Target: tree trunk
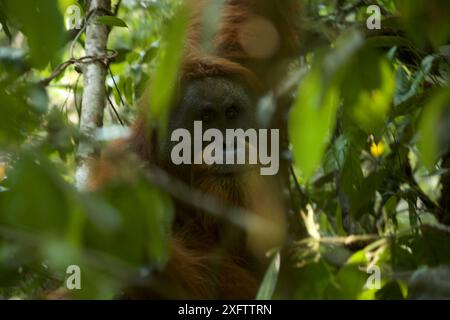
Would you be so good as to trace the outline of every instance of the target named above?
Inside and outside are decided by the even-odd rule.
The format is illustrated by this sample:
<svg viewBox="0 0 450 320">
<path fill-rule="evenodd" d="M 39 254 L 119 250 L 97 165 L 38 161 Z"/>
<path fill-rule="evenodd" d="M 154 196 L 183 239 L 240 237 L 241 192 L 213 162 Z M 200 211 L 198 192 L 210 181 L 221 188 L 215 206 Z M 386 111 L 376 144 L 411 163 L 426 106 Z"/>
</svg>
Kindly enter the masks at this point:
<svg viewBox="0 0 450 320">
<path fill-rule="evenodd" d="M 96 17 L 104 14 L 105 10 L 109 13 L 111 6 L 111 0 L 90 0 L 88 6 L 88 12 L 91 12 L 86 30 L 85 56 L 96 58 L 88 60 L 83 66 L 84 84 L 84 90 L 82 100 L 82 109 L 80 123 L 80 131 L 83 136 L 79 144 L 77 154 L 77 167 L 75 175 L 75 185 L 80 190 L 86 189 L 89 177 L 89 159 L 95 155 L 96 151 L 95 145 L 92 142 L 94 135 L 96 129 L 102 126 L 106 97 L 105 82 L 107 71 L 106 60 L 107 52 L 107 43 L 109 31 L 107 25 L 95 24 Z"/>
</svg>

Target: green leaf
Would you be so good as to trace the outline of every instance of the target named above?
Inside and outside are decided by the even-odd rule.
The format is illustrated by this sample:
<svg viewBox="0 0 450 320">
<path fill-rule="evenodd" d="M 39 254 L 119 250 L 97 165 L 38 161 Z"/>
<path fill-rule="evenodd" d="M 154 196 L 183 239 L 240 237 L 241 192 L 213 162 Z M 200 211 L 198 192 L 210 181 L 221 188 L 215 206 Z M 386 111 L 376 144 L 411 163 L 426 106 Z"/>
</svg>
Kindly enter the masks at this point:
<svg viewBox="0 0 450 320">
<path fill-rule="evenodd" d="M 399 282 L 397 281 L 391 281 L 384 285 L 382 289 L 377 292 L 376 291 L 376 296 L 377 300 L 402 300 L 405 298 L 403 292 L 402 288 Z"/>
<path fill-rule="evenodd" d="M 346 134 L 342 134 L 336 139 L 333 144 L 328 150 L 325 156 L 323 165 L 324 169 L 324 173 L 327 174 L 332 173 L 338 170 L 342 170 L 350 150 L 351 143 L 349 138 Z"/>
<path fill-rule="evenodd" d="M 319 60 L 299 86 L 289 121 L 289 130 L 294 153 L 295 164 L 307 180 L 312 177 L 319 165 L 335 126 L 336 114 L 340 101 L 340 83 L 347 66 L 354 56 L 362 47 L 363 39 L 360 33 L 351 31 L 340 37 L 336 42 L 336 49 L 329 53 Z"/>
<path fill-rule="evenodd" d="M 44 68 L 51 60 L 55 58 L 57 54 L 64 44 L 65 30 L 63 18 L 58 5 L 58 1 L 50 0 L 28 1 L 26 4 L 21 1 L 13 0 L 6 0 L 5 3 L 9 20 L 14 21 L 27 37 L 31 55 L 31 59 L 34 66 L 40 69 Z"/>
<path fill-rule="evenodd" d="M 169 236 L 173 210 L 171 202 L 167 195 L 148 184 L 144 179 L 131 184 L 127 181 L 119 179 L 110 185 L 103 187 L 100 197 L 88 199 L 87 205 L 89 214 L 86 224 L 85 243 L 91 247 L 107 253 L 132 265 L 137 266 L 150 263 L 152 267 L 164 265 L 167 259 Z M 121 169 L 140 175 L 129 163 L 118 164 Z"/>
<path fill-rule="evenodd" d="M 336 276 L 335 281 L 331 283 L 327 291 L 327 298 L 332 299 L 357 299 L 364 290 L 364 286 L 368 278 L 368 274 L 359 268 L 367 264 L 367 260 L 365 256 L 365 252 L 362 250 L 357 252 L 349 258 L 346 265 L 340 269 Z"/>
<path fill-rule="evenodd" d="M 189 12 L 187 7 L 181 6 L 169 25 L 165 38 L 165 42 L 160 49 L 159 65 L 152 80 L 150 87 L 151 96 L 149 100 L 151 115 L 155 117 L 159 122 L 161 136 L 164 136 L 166 130 L 169 107 L 175 87 L 182 56 L 184 52 L 184 43 L 189 17 Z"/>
<path fill-rule="evenodd" d="M 440 149 L 439 140 L 440 140 L 439 131 L 435 129 L 439 128 L 439 124 L 443 110 L 450 105 L 450 92 L 449 88 L 447 88 L 440 92 L 426 105 L 421 118 L 419 130 L 420 134 L 419 149 L 420 150 L 421 160 L 426 167 L 430 170 L 434 169 L 434 167 L 438 158 Z"/>
<path fill-rule="evenodd" d="M 70 201 L 70 194 L 75 193 L 73 189 L 61 179 L 47 159 L 31 154 L 24 154 L 21 159 L 15 166 L 10 175 L 9 183 L 11 192 L 0 193 L 0 222 L 7 225 L 20 230 L 25 230 L 50 236 L 64 236 L 68 226 L 70 211 L 68 208 Z"/>
<path fill-rule="evenodd" d="M 280 254 L 278 251 L 273 258 L 266 272 L 258 292 L 255 300 L 270 300 L 272 297 L 276 287 L 279 273 L 280 269 Z"/>
<path fill-rule="evenodd" d="M 299 168 L 306 179 L 310 179 L 318 167 L 330 138 L 334 127 L 337 107 L 339 103 L 339 92 L 335 86 L 323 87 L 322 77 L 318 69 L 314 69 L 305 79 L 299 87 L 297 95 L 289 121 L 289 125 L 290 135 L 294 153 L 295 165 Z"/>
<path fill-rule="evenodd" d="M 128 28 L 127 24 L 121 19 L 117 17 L 113 16 L 101 16 L 97 18 L 97 23 L 113 27 L 119 27 Z"/>
<path fill-rule="evenodd" d="M 438 0 L 419 0 L 413 1 L 403 0 L 399 0 L 395 2 L 400 13 L 402 13 L 400 16 L 403 23 L 403 29 L 405 29 L 411 39 L 413 39 L 419 46 L 424 47 L 433 44 L 435 48 L 448 44 L 448 38 L 450 34 L 450 2 Z"/>
<path fill-rule="evenodd" d="M 429 256 L 433 259 L 434 264 L 443 264 L 450 265 L 450 228 L 446 226 L 438 224 L 431 225 L 427 224 L 421 225 L 421 230 L 428 249 L 427 252 Z"/>
<path fill-rule="evenodd" d="M 411 84 L 406 83 L 407 79 L 406 71 L 400 65 L 397 75 L 397 87 L 399 87 L 395 96 L 394 99 L 395 104 L 398 105 L 406 101 L 419 93 L 420 88 L 424 82 L 425 78 L 430 72 L 432 68 L 434 60 L 435 60 L 434 56 L 430 55 L 423 59 L 421 65 L 421 69 L 416 73 L 414 78 Z"/>
<path fill-rule="evenodd" d="M 2 104 L 2 110 L 3 114 L 0 118 L 0 145 L 5 144 L 7 145 L 25 140 L 38 126 L 47 110 L 48 98 L 46 92 L 43 88 L 34 86 L 25 86 L 20 88 L 14 92 L 8 92 L 0 84 L 0 100 Z"/>
<path fill-rule="evenodd" d="M 8 26 L 8 22 L 7 20 L 5 6 L 3 1 L 0 1 L 0 26 L 1 26 L 3 31 L 11 42 L 12 36 Z"/>
<path fill-rule="evenodd" d="M 369 91 L 360 91 L 357 95 L 357 100 L 356 104 L 353 108 L 353 115 L 354 119 L 361 129 L 362 129 L 368 134 L 374 134 L 377 138 L 381 133 L 383 128 L 391 105 L 395 90 L 395 78 L 388 64 L 382 61 L 379 68 L 381 79 L 380 87 Z"/>
<path fill-rule="evenodd" d="M 334 276 L 330 270 L 332 270 L 328 264 L 322 259 L 317 262 L 310 263 L 303 267 L 295 270 L 294 278 L 292 281 L 299 284 L 295 286 L 295 291 L 294 295 L 295 299 L 303 300 L 314 299 L 324 299 L 326 291 L 329 285 L 333 280 Z"/>
</svg>

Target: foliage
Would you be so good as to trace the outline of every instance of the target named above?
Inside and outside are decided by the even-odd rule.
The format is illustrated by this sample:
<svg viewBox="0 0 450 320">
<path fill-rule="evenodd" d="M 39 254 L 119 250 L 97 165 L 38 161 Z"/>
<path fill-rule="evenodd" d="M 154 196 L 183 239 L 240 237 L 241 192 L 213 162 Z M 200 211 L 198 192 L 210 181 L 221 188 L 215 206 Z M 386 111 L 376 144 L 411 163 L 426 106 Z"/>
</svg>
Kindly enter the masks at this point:
<svg viewBox="0 0 450 320">
<path fill-rule="evenodd" d="M 367 30 L 367 1 L 346 0 L 340 1 L 304 0 L 303 5 L 305 15 L 302 19 L 304 46 L 294 70 L 286 81 L 298 83 L 289 120 L 289 131 L 293 160 L 292 190 L 294 199 L 292 223 L 299 226 L 288 246 L 294 257 L 287 259 L 283 250 L 272 256 L 257 298 L 336 299 L 362 299 L 449 298 L 448 285 L 450 270 L 450 193 L 450 113 L 449 66 L 450 13 L 449 2 L 435 0 L 407 1 L 377 0 L 383 17 L 381 30 Z M 74 0 L 41 0 L 25 5 L 15 0 L 0 0 L 0 298 L 38 298 L 65 280 L 67 265 L 82 266 L 85 287 L 78 294 L 84 298 L 114 298 L 125 283 L 145 280 L 154 271 L 163 267 L 168 255 L 168 238 L 173 208 L 168 194 L 146 172 L 136 172 L 132 160 L 116 164 L 124 178 L 100 193 L 79 193 L 72 185 L 76 162 L 75 147 L 82 137 L 78 131 L 82 85 L 76 63 L 71 64 L 46 87 L 42 82 L 64 61 L 83 56 L 84 35 L 64 27 L 64 16 L 69 5 L 80 5 Z M 170 20 L 179 6 L 176 0 L 145 1 L 123 0 L 116 16 L 97 21 L 111 27 L 108 47 L 115 52 L 106 84 L 109 100 L 104 129 L 99 131 L 97 144 L 120 137 L 137 113 L 137 102 L 144 94 L 151 74 L 158 80 L 152 86 L 151 110 L 163 126 L 176 75 L 186 24 L 186 13 L 178 11 L 177 19 Z M 381 286 L 371 286 L 367 279 L 380 269 Z M 294 287 L 290 296 L 283 289 L 287 282 Z"/>
</svg>

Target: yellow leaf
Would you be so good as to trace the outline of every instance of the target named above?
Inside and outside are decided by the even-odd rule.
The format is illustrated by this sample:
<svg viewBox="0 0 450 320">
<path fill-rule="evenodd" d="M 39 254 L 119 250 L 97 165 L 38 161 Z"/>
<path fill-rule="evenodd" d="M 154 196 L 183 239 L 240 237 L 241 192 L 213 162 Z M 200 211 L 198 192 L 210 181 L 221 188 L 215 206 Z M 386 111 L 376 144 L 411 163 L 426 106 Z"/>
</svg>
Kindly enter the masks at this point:
<svg viewBox="0 0 450 320">
<path fill-rule="evenodd" d="M 385 146 L 383 142 L 379 142 L 377 145 L 375 142 L 372 142 L 370 149 L 372 156 L 378 159 L 379 158 L 383 155 L 385 150 Z"/>
<path fill-rule="evenodd" d="M 6 168 L 5 164 L 0 163 L 0 182 L 4 180 L 6 176 Z"/>
</svg>

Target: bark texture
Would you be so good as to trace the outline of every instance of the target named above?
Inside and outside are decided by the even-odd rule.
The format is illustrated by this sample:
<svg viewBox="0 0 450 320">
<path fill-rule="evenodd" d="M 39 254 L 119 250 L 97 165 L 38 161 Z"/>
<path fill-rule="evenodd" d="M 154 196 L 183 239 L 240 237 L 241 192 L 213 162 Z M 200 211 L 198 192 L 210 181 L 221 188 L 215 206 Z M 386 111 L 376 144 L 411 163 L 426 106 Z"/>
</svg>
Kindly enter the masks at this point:
<svg viewBox="0 0 450 320">
<path fill-rule="evenodd" d="M 85 56 L 94 57 L 83 64 L 84 86 L 84 91 L 82 99 L 82 109 L 80 123 L 80 130 L 83 136 L 89 138 L 80 140 L 77 153 L 77 167 L 75 177 L 75 185 L 80 190 L 84 190 L 87 186 L 89 175 L 89 159 L 93 157 L 96 153 L 95 145 L 92 143 L 95 131 L 97 128 L 102 126 L 106 97 L 105 81 L 107 72 L 107 43 L 109 31 L 107 26 L 95 23 L 98 16 L 104 15 L 105 12 L 109 12 L 111 4 L 111 0 L 89 0 L 89 19 L 86 29 L 86 33 Z"/>
</svg>

